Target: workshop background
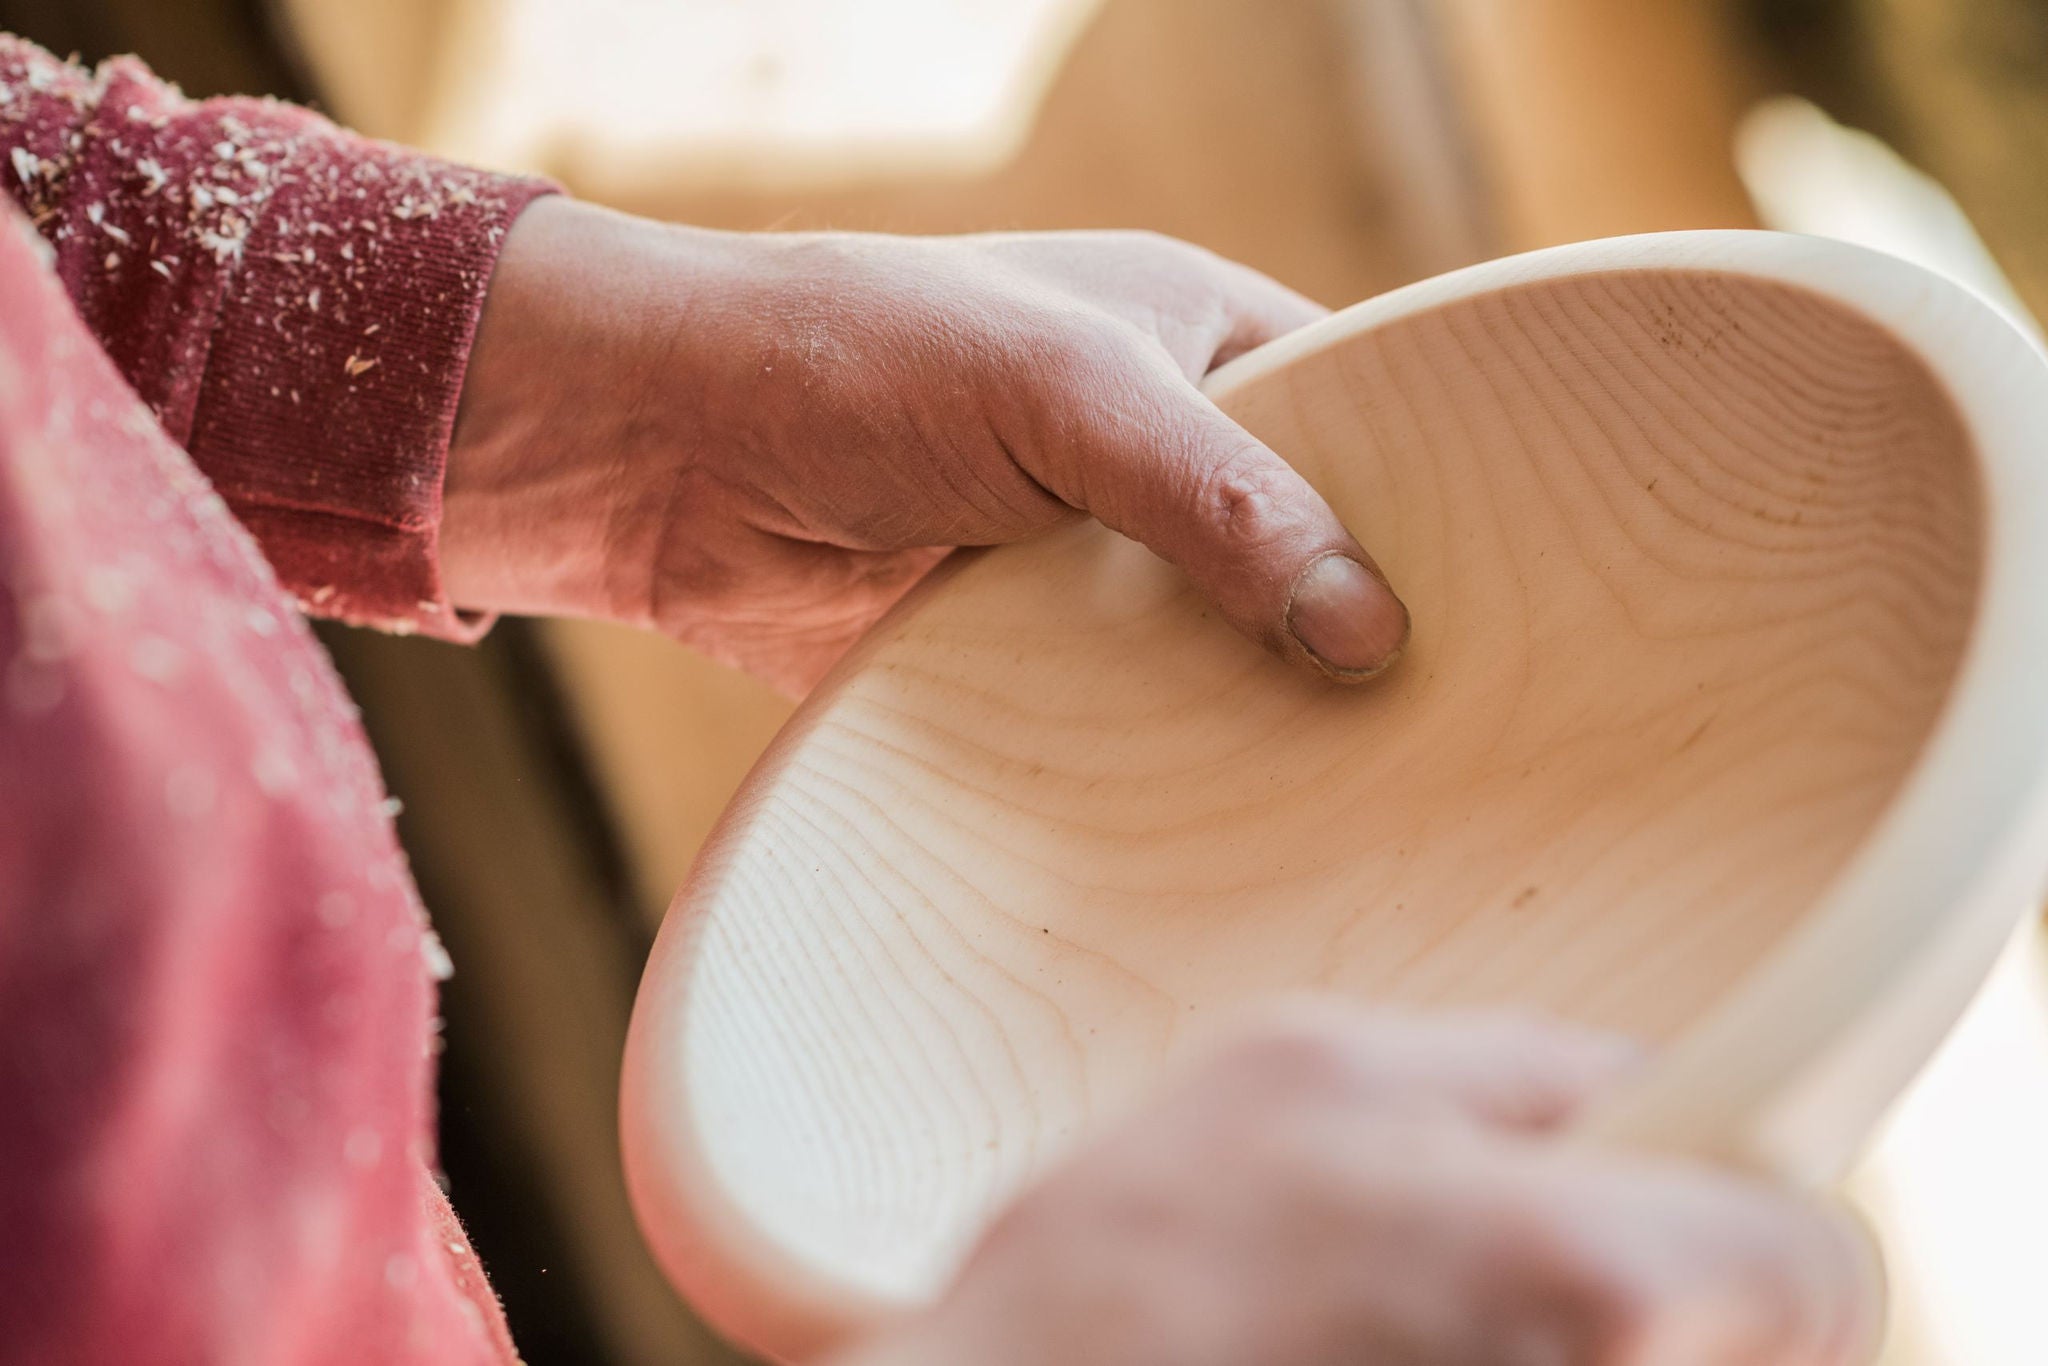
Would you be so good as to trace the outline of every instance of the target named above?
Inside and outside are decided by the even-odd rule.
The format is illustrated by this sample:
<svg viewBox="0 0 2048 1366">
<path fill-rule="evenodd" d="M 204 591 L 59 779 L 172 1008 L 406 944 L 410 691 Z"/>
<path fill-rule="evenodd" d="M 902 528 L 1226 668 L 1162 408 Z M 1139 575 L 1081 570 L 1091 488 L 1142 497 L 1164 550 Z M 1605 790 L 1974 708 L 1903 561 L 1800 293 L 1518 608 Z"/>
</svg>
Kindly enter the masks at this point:
<svg viewBox="0 0 2048 1366">
<path fill-rule="evenodd" d="M 851 227 L 913 232 L 1096 226 L 1155 227 L 1242 259 L 1333 306 L 1502 252 L 1630 231 L 1767 224 L 1865 239 L 1960 273 L 2019 307 L 2048 308 L 2048 0 L 36 0 L 0 0 L 0 27 L 89 59 L 134 50 L 192 93 L 272 93 L 311 102 L 360 129 L 475 162 L 554 175 L 579 194 L 638 213 L 727 228 Z M 449 1181 L 532 1366 L 700 1366 L 733 1360 L 677 1302 L 639 1244 L 618 1171 L 614 1112 L 617 1063 L 639 964 L 701 838 L 790 705 L 758 685 L 663 640 L 599 624 L 507 622 L 475 650 L 324 628 L 406 810 L 400 826 L 457 973 L 445 991 L 444 1152 Z M 2048 1345 L 2048 987 L 2032 929 L 1852 1184 L 1883 1236 L 1896 1280 L 1887 1366 L 2039 1366 Z"/>
</svg>

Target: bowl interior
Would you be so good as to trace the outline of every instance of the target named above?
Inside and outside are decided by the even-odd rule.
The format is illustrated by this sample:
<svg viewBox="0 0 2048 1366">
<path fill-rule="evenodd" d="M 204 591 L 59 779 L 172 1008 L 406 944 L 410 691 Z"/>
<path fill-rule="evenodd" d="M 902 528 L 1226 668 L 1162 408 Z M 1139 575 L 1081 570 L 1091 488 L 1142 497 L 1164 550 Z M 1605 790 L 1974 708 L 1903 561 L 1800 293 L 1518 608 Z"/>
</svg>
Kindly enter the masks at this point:
<svg viewBox="0 0 2048 1366">
<path fill-rule="evenodd" d="M 1223 406 L 1311 476 L 1382 563 L 1415 613 L 1414 645 L 1394 674 L 1356 691 L 1301 681 L 1220 626 L 1172 572 L 1134 545 L 1088 525 L 958 564 L 882 628 L 751 782 L 685 901 L 694 922 L 682 1058 L 701 1162 L 751 1232 L 829 1280 L 892 1299 L 932 1290 L 1000 1197 L 1143 1084 L 1182 1035 L 1247 997 L 1318 987 L 1403 1007 L 1522 1007 L 1667 1040 L 1722 997 L 1808 909 L 1899 787 L 1939 712 L 1970 629 L 1984 546 L 1979 489 L 1968 432 L 1936 377 L 1889 333 L 1843 306 L 1788 285 L 1718 271 L 1620 270 L 1521 285 L 1397 319 L 1232 387 Z"/>
</svg>

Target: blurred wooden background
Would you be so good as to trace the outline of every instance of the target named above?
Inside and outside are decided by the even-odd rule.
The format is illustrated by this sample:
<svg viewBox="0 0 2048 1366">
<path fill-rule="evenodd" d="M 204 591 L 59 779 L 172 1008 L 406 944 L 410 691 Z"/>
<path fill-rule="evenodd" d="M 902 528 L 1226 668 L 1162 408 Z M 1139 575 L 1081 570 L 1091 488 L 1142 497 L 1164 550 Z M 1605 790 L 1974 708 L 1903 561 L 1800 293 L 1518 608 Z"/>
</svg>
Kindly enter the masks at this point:
<svg viewBox="0 0 2048 1366">
<path fill-rule="evenodd" d="M 1630 231 L 1754 222 L 1729 151 L 1738 118 L 1763 93 L 1797 89 L 1885 137 L 1955 190 L 2033 305 L 2048 306 L 2048 4 L 2003 0 L 1076 0 L 1044 6 L 1048 35 L 1018 79 L 1017 145 L 965 150 L 922 173 L 898 156 L 838 161 L 806 183 L 819 158 L 792 147 L 787 175 L 743 174 L 710 158 L 604 160 L 583 133 L 527 139 L 531 163 L 583 193 L 640 213 L 739 229 L 829 226 L 915 231 L 1144 225 L 1236 256 L 1335 306 L 1501 251 Z M 401 828 L 458 973 L 445 992 L 444 1150 L 451 1183 L 531 1362 L 634 1366 L 731 1361 L 676 1302 L 641 1250 L 618 1177 L 612 1104 L 617 1058 L 640 959 L 703 834 L 789 705 L 756 684 L 657 639 L 592 623 L 506 623 L 477 650 L 327 630 L 406 811 Z M 431 142 L 485 137 L 461 109 L 504 44 L 514 0 L 0 0 L 0 26 L 89 57 L 135 49 L 195 93 L 258 91 L 313 99 L 372 133 Z M 913 52 L 869 81 L 916 81 L 946 54 Z M 1907 1329 L 1892 1361 L 1927 1364 Z M 670 0 L 676 25 L 696 10 L 746 8 Z"/>
</svg>

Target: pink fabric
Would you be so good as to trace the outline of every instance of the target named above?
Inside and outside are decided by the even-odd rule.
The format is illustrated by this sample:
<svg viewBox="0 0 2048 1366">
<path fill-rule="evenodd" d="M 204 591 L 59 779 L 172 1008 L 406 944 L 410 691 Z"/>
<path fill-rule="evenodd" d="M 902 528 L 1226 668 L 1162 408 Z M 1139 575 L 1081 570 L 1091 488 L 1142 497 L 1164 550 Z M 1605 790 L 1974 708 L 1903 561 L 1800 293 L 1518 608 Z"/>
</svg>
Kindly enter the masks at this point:
<svg viewBox="0 0 2048 1366">
<path fill-rule="evenodd" d="M 386 625 L 473 634 L 446 606 L 434 561 L 441 468 L 468 347 L 498 242 L 518 209 L 546 187 L 463 171 L 345 135 L 301 111 L 255 101 L 188 103 L 129 60 L 89 74 L 0 35 L 0 166 L 26 216 L 0 197 L 0 1362 L 161 1364 L 502 1363 L 515 1359 L 503 1321 L 432 1174 L 433 973 L 443 965 L 393 834 L 380 781 L 353 708 L 292 603 Z"/>
</svg>

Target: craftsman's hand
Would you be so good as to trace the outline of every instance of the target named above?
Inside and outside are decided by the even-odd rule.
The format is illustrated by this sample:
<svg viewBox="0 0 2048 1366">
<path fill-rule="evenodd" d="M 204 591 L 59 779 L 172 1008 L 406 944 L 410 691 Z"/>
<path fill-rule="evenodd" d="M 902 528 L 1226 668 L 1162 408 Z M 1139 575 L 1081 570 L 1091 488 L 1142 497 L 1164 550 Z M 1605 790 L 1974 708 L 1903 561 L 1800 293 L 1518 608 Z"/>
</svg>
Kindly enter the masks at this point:
<svg viewBox="0 0 2048 1366">
<path fill-rule="evenodd" d="M 486 304 L 448 469 L 441 555 L 450 596 L 460 607 L 596 615 L 653 626 L 796 690 L 805 686 L 949 547 L 1015 541 L 1085 511 L 1175 562 L 1240 631 L 1301 665 L 1350 681 L 1385 668 L 1405 641 L 1407 614 L 1331 511 L 1298 475 L 1201 396 L 1197 382 L 1220 361 L 1318 317 L 1323 310 L 1262 276 L 1183 243 L 1132 233 L 926 238 L 718 233 L 646 223 L 565 200 L 542 200 L 524 213 L 508 238 Z"/>
<path fill-rule="evenodd" d="M 1218 1054 L 1167 1097 L 1024 1197 L 997 1223 L 938 1307 L 857 1350 L 835 1366 L 1711 1366 L 1861 1366 L 1874 1346 L 1876 1265 L 1859 1233 L 1841 1217 L 1757 1183 L 1680 1163 L 1602 1154 L 1550 1134 L 1625 1057 L 1608 1039 L 1521 1021 L 1377 1021 L 1330 1006 L 1266 1028 Z"/>
</svg>

